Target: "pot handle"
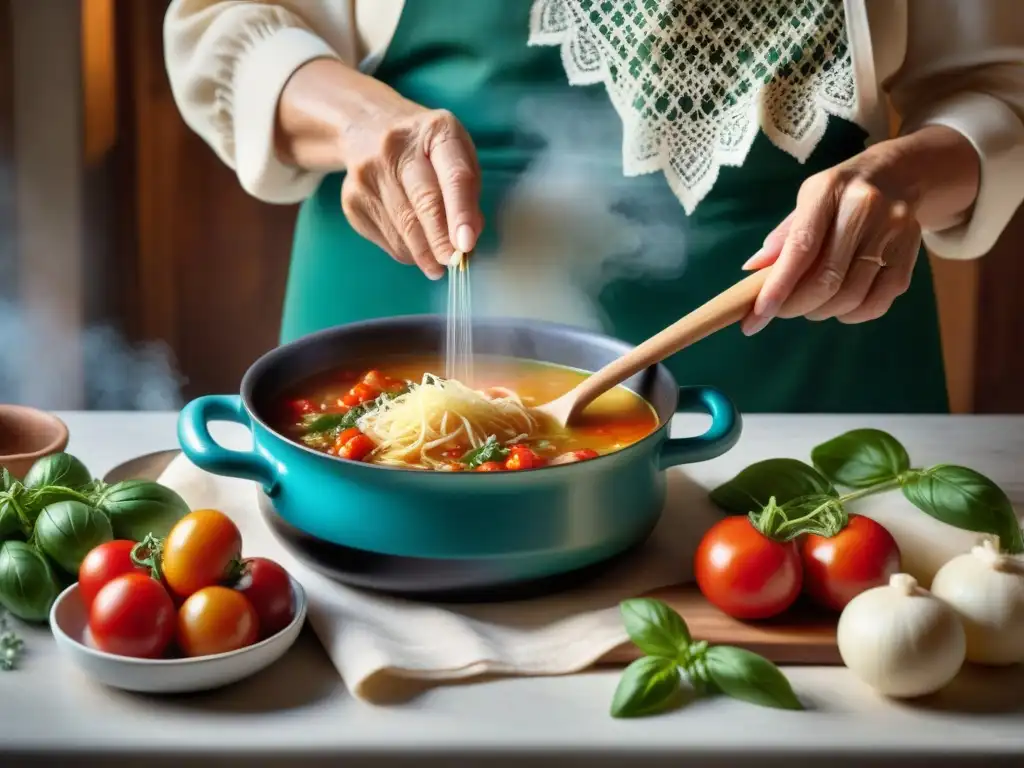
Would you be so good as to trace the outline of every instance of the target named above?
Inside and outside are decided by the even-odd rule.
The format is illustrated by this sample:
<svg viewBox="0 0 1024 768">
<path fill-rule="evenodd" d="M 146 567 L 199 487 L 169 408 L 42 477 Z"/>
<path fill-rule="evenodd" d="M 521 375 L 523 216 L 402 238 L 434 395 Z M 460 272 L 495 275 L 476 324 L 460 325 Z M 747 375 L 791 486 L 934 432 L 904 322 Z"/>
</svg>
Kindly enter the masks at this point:
<svg viewBox="0 0 1024 768">
<path fill-rule="evenodd" d="M 214 474 L 248 479 L 261 483 L 269 494 L 276 482 L 276 474 L 269 460 L 255 450 L 243 451 L 227 449 L 217 443 L 209 432 L 209 423 L 217 421 L 234 422 L 251 429 L 251 421 L 239 395 L 211 395 L 200 397 L 188 403 L 181 411 L 178 421 L 178 437 L 183 453 L 200 469 Z"/>
<path fill-rule="evenodd" d="M 732 401 L 717 389 L 707 386 L 684 386 L 679 389 L 679 400 L 676 413 L 706 412 L 712 417 L 712 424 L 703 435 L 680 438 L 670 438 L 662 444 L 660 456 L 660 467 L 664 469 L 682 464 L 701 462 L 722 455 L 736 444 L 742 431 L 742 418 Z"/>
</svg>

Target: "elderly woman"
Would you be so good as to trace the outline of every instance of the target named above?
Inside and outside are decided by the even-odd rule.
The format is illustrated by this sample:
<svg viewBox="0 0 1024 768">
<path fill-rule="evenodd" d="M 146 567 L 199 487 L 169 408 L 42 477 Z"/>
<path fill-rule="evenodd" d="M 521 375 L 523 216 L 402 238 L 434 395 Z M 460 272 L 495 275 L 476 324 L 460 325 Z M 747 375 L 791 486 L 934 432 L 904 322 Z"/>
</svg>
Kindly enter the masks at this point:
<svg viewBox="0 0 1024 768">
<path fill-rule="evenodd" d="M 970 260 L 988 251 L 1024 197 L 1024 19 L 1018 0 L 614 0 L 283 0 L 279 2 L 173 0 L 165 20 L 166 59 L 173 91 L 184 119 L 236 173 L 244 190 L 267 203 L 301 202 L 281 332 L 285 341 L 321 328 L 358 319 L 435 310 L 439 280 L 454 249 L 475 250 L 482 263 L 516 260 L 494 231 L 511 191 L 545 151 L 601 156 L 593 142 L 553 144 L 537 120 L 563 120 L 567 132 L 601 125 L 616 153 L 615 185 L 623 224 L 651 218 L 685 250 L 685 270 L 627 272 L 587 284 L 609 334 L 637 343 L 728 286 L 746 270 L 775 264 L 751 314 L 740 324 L 678 354 L 669 364 L 682 382 L 718 385 L 748 411 L 931 412 L 948 410 L 933 287 L 921 240 L 938 256 Z M 601 191 L 597 181 L 561 188 L 562 197 L 590 200 Z M 889 103 L 899 118 L 899 133 L 891 138 Z M 529 293 L 527 284 L 509 284 L 507 292 Z"/>
</svg>

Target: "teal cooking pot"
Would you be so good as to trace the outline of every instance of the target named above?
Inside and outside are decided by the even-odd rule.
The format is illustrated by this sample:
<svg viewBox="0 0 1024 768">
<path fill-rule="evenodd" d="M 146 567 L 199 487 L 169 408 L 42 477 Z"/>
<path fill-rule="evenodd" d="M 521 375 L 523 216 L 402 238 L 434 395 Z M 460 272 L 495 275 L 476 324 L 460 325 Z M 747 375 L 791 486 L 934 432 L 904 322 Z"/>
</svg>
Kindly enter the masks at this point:
<svg viewBox="0 0 1024 768">
<path fill-rule="evenodd" d="M 713 459 L 730 449 L 740 437 L 742 419 L 726 395 L 708 386 L 680 387 L 661 364 L 633 377 L 625 384 L 653 404 L 661 426 L 648 437 L 622 450 L 585 462 L 510 473 L 448 473 L 401 469 L 351 461 L 317 452 L 272 430 L 267 419 L 285 390 L 301 380 L 338 367 L 379 366 L 384 360 L 442 349 L 446 319 L 440 316 L 408 316 L 372 320 L 323 330 L 273 350 L 255 362 L 242 379 L 241 394 L 204 396 L 190 402 L 179 415 L 178 434 L 183 452 L 199 467 L 211 473 L 254 480 L 260 488 L 260 506 L 270 527 L 282 542 L 309 565 L 345 583 L 409 595 L 492 594 L 498 589 L 544 583 L 559 575 L 587 573 L 646 540 L 657 522 L 665 501 L 667 467 Z M 552 363 L 587 371 L 594 371 L 630 349 L 627 344 L 596 333 L 551 323 L 496 319 L 479 321 L 474 327 L 474 352 Z M 238 422 L 252 431 L 253 449 L 246 451 L 229 450 L 213 441 L 208 424 L 217 421 Z M 707 412 L 711 426 L 700 436 L 669 438 L 669 423 L 676 412 Z"/>
</svg>

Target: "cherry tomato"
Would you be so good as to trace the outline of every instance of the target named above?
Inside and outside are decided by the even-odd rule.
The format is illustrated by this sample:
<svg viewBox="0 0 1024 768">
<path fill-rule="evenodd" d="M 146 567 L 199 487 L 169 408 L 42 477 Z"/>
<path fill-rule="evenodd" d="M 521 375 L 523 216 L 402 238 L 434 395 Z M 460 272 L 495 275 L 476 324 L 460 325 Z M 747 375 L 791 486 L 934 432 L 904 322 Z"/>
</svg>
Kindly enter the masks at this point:
<svg viewBox="0 0 1024 768">
<path fill-rule="evenodd" d="M 257 557 L 243 560 L 243 574 L 233 588 L 245 596 L 253 607 L 257 615 L 259 635 L 262 639 L 269 637 L 285 628 L 294 619 L 294 599 L 290 579 L 285 569 L 272 560 Z"/>
<path fill-rule="evenodd" d="M 504 471 L 505 469 L 504 465 L 500 462 L 494 461 L 491 461 L 480 464 L 475 471 L 480 472 L 487 472 Z"/>
<path fill-rule="evenodd" d="M 370 438 L 361 434 L 350 440 L 338 450 L 337 456 L 354 461 L 360 461 L 373 451 L 376 446 Z"/>
<path fill-rule="evenodd" d="M 359 397 L 351 392 L 342 397 L 341 400 L 342 404 L 348 407 L 357 406 L 360 402 Z"/>
<path fill-rule="evenodd" d="M 380 390 L 369 386 L 367 384 L 360 382 L 353 387 L 350 391 L 351 394 L 357 397 L 360 403 L 370 401 L 376 399 L 380 394 Z"/>
<path fill-rule="evenodd" d="M 104 585 L 95 596 L 89 611 L 89 629 L 94 645 L 100 650 L 118 655 L 141 658 L 160 658 L 175 636 L 175 609 L 170 596 L 162 585 L 147 574 L 127 573 L 116 577 Z"/>
<path fill-rule="evenodd" d="M 292 402 L 291 407 L 295 416 L 299 417 L 312 412 L 313 410 L 313 404 L 307 399 L 300 399 Z"/>
<path fill-rule="evenodd" d="M 510 452 L 505 462 L 505 469 L 510 471 L 532 469 L 542 466 L 546 462 L 528 447 L 523 445 L 515 445 L 510 448 Z"/>
<path fill-rule="evenodd" d="M 118 576 L 129 573 L 140 573 L 149 576 L 149 569 L 134 564 L 131 559 L 131 553 L 136 543 L 129 540 L 114 540 L 99 545 L 90 551 L 81 562 L 78 574 L 79 593 L 83 603 L 88 609 L 102 587 Z"/>
<path fill-rule="evenodd" d="M 362 434 L 358 428 L 353 427 L 343 430 L 337 437 L 328 452 L 334 455 L 338 455 L 342 448 L 355 437 Z"/>
<path fill-rule="evenodd" d="M 177 630 L 177 643 L 183 654 L 192 657 L 229 652 L 251 645 L 258 638 L 258 618 L 254 608 L 243 593 L 221 586 L 208 586 L 190 595 L 178 611 Z"/>
<path fill-rule="evenodd" d="M 881 525 L 870 518 L 858 515 L 850 515 L 847 526 L 834 537 L 828 538 L 812 534 L 803 537 L 800 548 L 804 574 L 804 589 L 817 604 L 840 612 L 852 599 L 865 590 L 888 583 L 890 576 L 901 571 L 901 558 L 899 548 L 893 536 Z"/>
<path fill-rule="evenodd" d="M 766 537 L 756 530 L 745 516 L 732 516 L 719 521 L 707 531 L 698 546 L 694 562 L 696 581 L 701 591 L 710 602 L 728 615 L 741 619 L 765 619 L 780 613 L 795 601 L 801 590 L 802 574 L 799 552 L 795 542 L 780 543 Z"/>
<path fill-rule="evenodd" d="M 560 455 L 551 461 L 551 465 L 558 465 L 574 463 L 599 457 L 599 455 L 596 451 L 589 449 L 581 449 L 579 450 L 571 451 Z"/>
<path fill-rule="evenodd" d="M 381 391 L 389 389 L 393 384 L 392 380 L 377 370 L 371 370 L 363 376 L 362 383 L 371 388 Z"/>
<path fill-rule="evenodd" d="M 242 540 L 238 528 L 227 516 L 217 510 L 203 509 L 194 511 L 182 518 L 172 529 L 166 538 L 163 548 L 162 567 L 164 578 L 171 589 L 180 596 L 187 597 L 203 588 L 221 583 L 231 575 L 231 571 L 240 559 Z"/>
</svg>

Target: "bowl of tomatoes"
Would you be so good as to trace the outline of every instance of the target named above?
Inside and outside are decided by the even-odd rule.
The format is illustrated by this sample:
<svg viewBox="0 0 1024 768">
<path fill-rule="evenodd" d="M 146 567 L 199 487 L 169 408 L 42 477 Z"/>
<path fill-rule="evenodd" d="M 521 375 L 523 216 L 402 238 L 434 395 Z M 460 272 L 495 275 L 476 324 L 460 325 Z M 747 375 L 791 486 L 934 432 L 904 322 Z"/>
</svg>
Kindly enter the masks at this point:
<svg viewBox="0 0 1024 768">
<path fill-rule="evenodd" d="M 181 519 L 164 539 L 148 537 L 141 542 L 114 540 L 97 546 L 82 560 L 78 582 L 64 590 L 51 607 L 50 624 L 60 652 L 90 677 L 114 688 L 149 693 L 186 693 L 222 687 L 255 674 L 281 658 L 296 641 L 306 617 L 306 597 L 301 585 L 278 564 L 268 558 L 243 558 L 240 531 L 227 516 L 216 510 L 195 510 Z"/>
</svg>

